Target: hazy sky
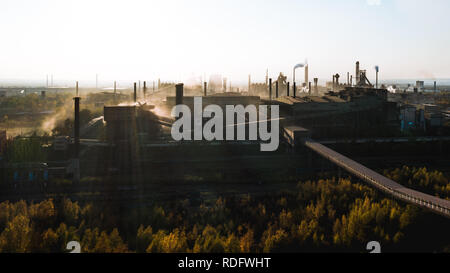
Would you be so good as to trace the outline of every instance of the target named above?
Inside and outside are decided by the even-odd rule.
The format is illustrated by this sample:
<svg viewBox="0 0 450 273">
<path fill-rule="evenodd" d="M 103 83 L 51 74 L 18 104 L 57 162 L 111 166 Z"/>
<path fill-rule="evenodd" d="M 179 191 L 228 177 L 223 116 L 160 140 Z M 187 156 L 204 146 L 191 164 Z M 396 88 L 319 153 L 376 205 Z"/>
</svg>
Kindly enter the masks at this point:
<svg viewBox="0 0 450 273">
<path fill-rule="evenodd" d="M 253 79 L 263 81 L 267 67 L 272 77 L 283 71 L 291 77 L 292 66 L 307 59 L 310 65 L 310 78 L 331 79 L 333 72 L 345 75 L 347 71 L 354 73 L 354 63 L 359 60 L 363 69 L 369 70 L 369 77 L 374 78 L 373 66 L 380 65 L 380 78 L 450 78 L 450 0 L 313 0 L 308 1 L 296 0 L 148 0 L 144 1 L 130 0 L 123 1 L 105 0 L 0 0 L 0 79 L 41 79 L 44 84 L 46 74 L 54 74 L 55 79 L 94 81 L 96 72 L 102 81 L 111 80 L 150 80 L 160 77 L 164 80 L 184 81 L 193 75 L 201 76 L 219 73 L 236 82 L 245 82 L 249 73 Z"/>
</svg>

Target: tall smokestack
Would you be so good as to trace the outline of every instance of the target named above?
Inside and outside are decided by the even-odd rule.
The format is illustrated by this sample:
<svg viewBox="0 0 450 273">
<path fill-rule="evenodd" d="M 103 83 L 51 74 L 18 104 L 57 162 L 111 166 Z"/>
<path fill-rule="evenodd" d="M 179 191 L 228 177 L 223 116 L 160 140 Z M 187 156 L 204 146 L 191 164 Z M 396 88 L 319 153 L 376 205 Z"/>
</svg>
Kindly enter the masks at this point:
<svg viewBox="0 0 450 273">
<path fill-rule="evenodd" d="M 287 82 L 287 95 L 289 98 L 290 92 L 290 82 Z"/>
<path fill-rule="evenodd" d="M 222 86 L 223 92 L 227 92 L 227 78 L 223 78 L 223 88 Z M 230 82 L 230 90 L 231 88 L 231 80 Z"/>
<path fill-rule="evenodd" d="M 251 92 L 251 75 L 249 75 L 248 78 L 248 94 L 252 93 Z"/>
<path fill-rule="evenodd" d="M 203 83 L 204 87 L 204 95 L 206 98 L 207 94 L 207 82 L 206 81 Z"/>
<path fill-rule="evenodd" d="M 78 80 L 76 83 L 76 97 L 80 96 L 79 95 L 79 91 Z"/>
<path fill-rule="evenodd" d="M 375 66 L 376 76 L 376 83 L 375 88 L 378 88 L 378 80 L 379 70 L 379 66 Z"/>
<path fill-rule="evenodd" d="M 80 96 L 79 98 L 78 96 L 74 98 L 74 133 L 75 153 L 75 158 L 78 158 L 79 154 L 79 143 L 80 123 Z"/>
<path fill-rule="evenodd" d="M 376 75 L 376 87 L 378 90 L 378 76 L 379 72 L 377 70 Z"/>
<path fill-rule="evenodd" d="M 358 60 L 356 63 L 356 70 L 355 81 L 356 79 L 355 85 L 358 85 L 360 81 L 360 64 Z"/>
<path fill-rule="evenodd" d="M 296 82 L 293 82 L 293 96 L 296 97 L 296 93 L 297 89 L 296 86 Z"/>
<path fill-rule="evenodd" d="M 272 100 L 272 80 L 270 77 L 269 82 L 269 99 Z"/>
<path fill-rule="evenodd" d="M 438 82 L 434 81 L 434 91 L 436 94 L 437 90 L 437 83 Z"/>
<path fill-rule="evenodd" d="M 134 103 L 138 102 L 137 101 L 137 84 L 138 83 L 134 82 L 134 94 L 133 99 L 134 97 Z"/>
<path fill-rule="evenodd" d="M 309 82 L 309 95 L 311 95 L 311 82 Z"/>
<path fill-rule="evenodd" d="M 305 86 L 307 86 L 309 81 L 309 66 L 307 63 L 305 66 Z"/>
<path fill-rule="evenodd" d="M 347 85 L 351 84 L 350 83 L 350 74 L 351 73 L 347 72 Z"/>
<path fill-rule="evenodd" d="M 318 90 L 318 78 L 314 78 L 314 83 L 315 93 L 317 97 L 319 93 Z"/>
<path fill-rule="evenodd" d="M 116 81 L 114 81 L 114 104 L 117 104 L 117 100 L 116 87 Z"/>
<path fill-rule="evenodd" d="M 180 105 L 183 104 L 183 99 L 184 93 L 183 88 L 184 84 L 180 83 L 176 85 L 176 105 Z"/>
<path fill-rule="evenodd" d="M 277 99 L 279 96 L 279 91 L 278 93 L 279 84 L 277 80 L 275 83 L 275 87 L 276 93 L 275 91 L 276 97 Z"/>
<path fill-rule="evenodd" d="M 333 75 L 332 88 L 333 92 L 335 89 L 335 75 Z"/>
<path fill-rule="evenodd" d="M 73 162 L 74 176 L 74 180 L 75 182 L 79 182 L 80 178 L 79 161 L 79 157 L 80 135 L 80 96 L 79 98 L 78 96 L 74 98 L 74 109 L 75 107 L 74 114 L 74 158 Z"/>
<path fill-rule="evenodd" d="M 144 100 L 146 100 L 146 93 L 147 89 L 146 85 L 146 81 L 144 81 L 143 84 L 143 92 Z"/>
</svg>

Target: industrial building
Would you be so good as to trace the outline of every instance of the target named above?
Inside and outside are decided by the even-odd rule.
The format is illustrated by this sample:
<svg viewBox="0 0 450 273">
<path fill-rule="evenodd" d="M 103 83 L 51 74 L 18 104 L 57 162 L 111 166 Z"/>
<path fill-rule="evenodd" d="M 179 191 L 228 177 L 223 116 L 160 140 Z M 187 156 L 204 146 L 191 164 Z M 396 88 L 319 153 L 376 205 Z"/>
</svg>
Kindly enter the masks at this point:
<svg viewBox="0 0 450 273">
<path fill-rule="evenodd" d="M 347 87 L 343 91 L 335 92 L 329 92 L 325 96 L 289 97 L 282 97 L 273 102 L 280 104 L 280 110 L 283 116 L 290 117 L 290 122 L 311 130 L 313 137 L 317 138 L 360 137 L 390 135 L 400 128 L 399 115 L 396 103 L 387 102 L 387 90 L 370 88 L 354 87 Z"/>
</svg>

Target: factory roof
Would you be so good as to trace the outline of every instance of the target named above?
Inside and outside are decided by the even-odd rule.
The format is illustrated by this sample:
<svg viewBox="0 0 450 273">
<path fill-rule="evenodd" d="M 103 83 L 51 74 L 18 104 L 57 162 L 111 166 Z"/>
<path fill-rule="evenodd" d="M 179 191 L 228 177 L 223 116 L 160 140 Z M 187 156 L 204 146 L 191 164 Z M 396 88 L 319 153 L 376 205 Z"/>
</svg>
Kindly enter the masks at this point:
<svg viewBox="0 0 450 273">
<path fill-rule="evenodd" d="M 323 98 L 331 102 L 337 102 L 342 103 L 346 102 L 346 101 L 336 96 L 324 96 Z"/>
<path fill-rule="evenodd" d="M 281 97 L 274 100 L 284 104 L 292 105 L 300 103 L 311 103 L 309 102 L 318 103 L 328 103 L 332 102 L 337 103 L 342 103 L 346 102 L 346 101 L 336 96 L 326 96 L 322 97 L 316 96 L 310 96 L 306 97 L 295 97 L 297 98 L 289 97 Z"/>
<path fill-rule="evenodd" d="M 307 97 L 307 101 L 308 100 L 312 102 L 326 103 L 329 102 L 329 101 L 321 97 L 315 96 L 311 96 Z"/>
</svg>

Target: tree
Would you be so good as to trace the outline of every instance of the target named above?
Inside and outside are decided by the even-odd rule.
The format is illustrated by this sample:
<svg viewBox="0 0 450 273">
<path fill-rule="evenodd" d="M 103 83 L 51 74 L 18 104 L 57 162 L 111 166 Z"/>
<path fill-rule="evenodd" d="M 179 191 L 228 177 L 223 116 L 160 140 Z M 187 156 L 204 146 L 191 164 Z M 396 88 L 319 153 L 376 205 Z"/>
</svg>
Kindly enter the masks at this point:
<svg viewBox="0 0 450 273">
<path fill-rule="evenodd" d="M 29 245 L 31 241 L 32 233 L 32 228 L 30 225 L 30 221 L 28 217 L 23 215 L 18 215 L 11 221 L 7 225 L 5 229 L 0 236 L 0 249 L 2 252 L 13 253 L 24 253 L 29 251 Z"/>
<path fill-rule="evenodd" d="M 151 226 L 148 226 L 148 227 L 144 229 L 143 225 L 141 225 L 138 230 L 137 233 L 136 246 L 136 250 L 138 253 L 142 253 L 146 251 L 152 241 L 153 233 Z"/>
</svg>

